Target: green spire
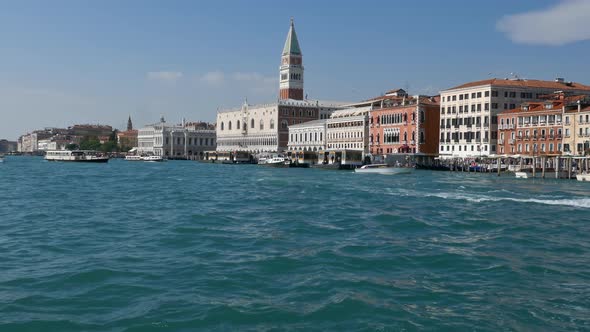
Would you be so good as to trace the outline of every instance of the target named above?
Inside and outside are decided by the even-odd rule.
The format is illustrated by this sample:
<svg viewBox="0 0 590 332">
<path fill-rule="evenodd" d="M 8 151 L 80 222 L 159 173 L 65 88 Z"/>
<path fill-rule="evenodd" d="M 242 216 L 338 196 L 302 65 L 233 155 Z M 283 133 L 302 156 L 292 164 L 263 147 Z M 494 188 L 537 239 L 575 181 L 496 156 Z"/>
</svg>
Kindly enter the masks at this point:
<svg viewBox="0 0 590 332">
<path fill-rule="evenodd" d="M 291 54 L 296 55 L 301 55 L 301 52 L 299 44 L 296 33 L 294 27 L 294 22 L 292 17 L 290 27 L 285 44 L 282 55 L 287 55 Z"/>
</svg>

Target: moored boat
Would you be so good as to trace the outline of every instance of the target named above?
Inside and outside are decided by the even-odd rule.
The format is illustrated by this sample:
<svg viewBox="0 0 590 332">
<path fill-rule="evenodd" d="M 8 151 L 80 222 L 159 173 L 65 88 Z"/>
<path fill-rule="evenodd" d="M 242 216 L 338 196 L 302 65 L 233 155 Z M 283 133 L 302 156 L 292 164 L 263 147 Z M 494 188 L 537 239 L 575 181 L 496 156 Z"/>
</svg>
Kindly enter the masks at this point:
<svg viewBox="0 0 590 332">
<path fill-rule="evenodd" d="M 387 164 L 368 164 L 370 165 L 365 165 L 359 168 L 355 169 L 355 172 L 360 173 L 368 173 L 389 174 L 405 174 L 413 172 L 414 168 L 412 167 L 405 167 L 391 166 Z"/>
<path fill-rule="evenodd" d="M 288 167 L 290 163 L 291 162 L 287 159 L 281 156 L 276 156 L 274 157 L 267 158 L 261 159 L 259 160 L 258 165 L 273 167 Z"/>
<path fill-rule="evenodd" d="M 78 162 L 104 163 L 108 162 L 109 158 L 96 151 L 84 151 L 78 150 L 76 151 L 61 150 L 57 151 L 47 151 L 44 159 L 48 161 Z"/>
<path fill-rule="evenodd" d="M 590 182 L 590 173 L 584 173 L 580 174 L 577 174 L 576 177 L 577 181 Z"/>
</svg>

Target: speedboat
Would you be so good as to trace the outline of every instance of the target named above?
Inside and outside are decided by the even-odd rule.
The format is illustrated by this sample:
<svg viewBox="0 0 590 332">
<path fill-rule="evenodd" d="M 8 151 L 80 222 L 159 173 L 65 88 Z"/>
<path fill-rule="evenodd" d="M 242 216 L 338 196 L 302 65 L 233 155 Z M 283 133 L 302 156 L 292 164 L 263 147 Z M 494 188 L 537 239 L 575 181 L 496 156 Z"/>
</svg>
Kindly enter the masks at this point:
<svg viewBox="0 0 590 332">
<path fill-rule="evenodd" d="M 274 167 L 287 167 L 290 163 L 288 159 L 287 159 L 283 157 L 277 156 L 275 157 L 267 158 L 259 160 L 258 166 L 259 165 Z"/>
<path fill-rule="evenodd" d="M 360 173 L 367 173 L 390 174 L 405 174 L 413 172 L 414 168 L 412 167 L 405 167 L 391 166 L 387 164 L 369 164 L 355 169 L 355 172 Z"/>
<path fill-rule="evenodd" d="M 141 157 L 142 159 L 142 161 L 149 162 L 161 162 L 165 160 L 160 156 L 154 155 L 148 155 L 150 156 L 145 156 Z"/>
</svg>

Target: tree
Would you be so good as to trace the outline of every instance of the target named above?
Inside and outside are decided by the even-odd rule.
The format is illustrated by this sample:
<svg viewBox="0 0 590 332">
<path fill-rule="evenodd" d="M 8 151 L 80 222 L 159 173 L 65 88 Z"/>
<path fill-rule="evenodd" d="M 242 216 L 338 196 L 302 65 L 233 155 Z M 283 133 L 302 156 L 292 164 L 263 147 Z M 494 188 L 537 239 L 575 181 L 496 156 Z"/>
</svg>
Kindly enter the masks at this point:
<svg viewBox="0 0 590 332">
<path fill-rule="evenodd" d="M 77 144 L 73 143 L 69 144 L 67 144 L 65 148 L 68 150 L 72 151 L 75 150 L 79 149 L 79 146 Z"/>
<path fill-rule="evenodd" d="M 86 136 L 80 143 L 80 146 L 79 146 L 81 150 L 98 150 L 101 148 L 101 144 L 97 137 L 90 137 Z"/>
</svg>

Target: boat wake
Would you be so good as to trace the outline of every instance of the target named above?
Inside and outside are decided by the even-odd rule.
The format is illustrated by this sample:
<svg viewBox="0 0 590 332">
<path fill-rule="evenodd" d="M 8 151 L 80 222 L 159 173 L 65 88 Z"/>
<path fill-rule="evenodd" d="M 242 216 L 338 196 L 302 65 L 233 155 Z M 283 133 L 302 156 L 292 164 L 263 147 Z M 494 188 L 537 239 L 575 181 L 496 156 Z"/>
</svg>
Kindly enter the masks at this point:
<svg viewBox="0 0 590 332">
<path fill-rule="evenodd" d="M 436 197 L 444 199 L 464 200 L 477 203 L 486 202 L 490 202 L 509 201 L 523 203 L 531 203 L 549 205 L 556 205 L 590 209 L 590 198 L 555 199 L 520 198 L 504 197 L 480 196 L 470 196 L 461 194 L 445 193 L 425 193 L 424 197 Z"/>
</svg>

